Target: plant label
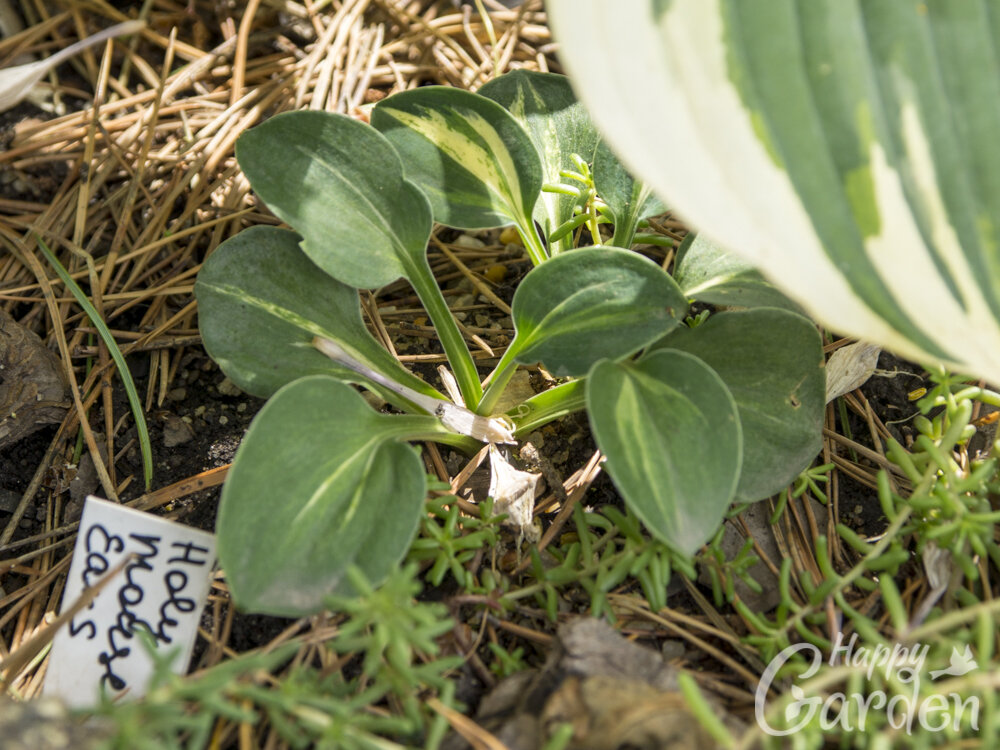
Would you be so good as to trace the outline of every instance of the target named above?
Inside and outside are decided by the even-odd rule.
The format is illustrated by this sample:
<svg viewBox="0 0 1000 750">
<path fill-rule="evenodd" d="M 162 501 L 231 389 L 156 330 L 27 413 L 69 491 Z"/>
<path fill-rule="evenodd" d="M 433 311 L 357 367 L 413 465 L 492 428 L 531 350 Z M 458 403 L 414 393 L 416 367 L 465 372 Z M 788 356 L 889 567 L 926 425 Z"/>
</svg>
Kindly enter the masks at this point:
<svg viewBox="0 0 1000 750">
<path fill-rule="evenodd" d="M 88 587 L 94 586 L 128 556 L 132 556 L 121 571 L 114 576 L 87 607 L 77 614 L 54 638 L 44 688 L 45 695 L 57 696 L 72 707 L 85 708 L 97 704 L 103 691 L 111 698 L 143 696 L 154 669 L 154 659 L 169 659 L 172 671 L 181 673 L 187 669 L 215 561 L 215 537 L 211 534 L 91 496 L 87 497 L 63 598 L 63 610 L 68 609 Z"/>
</svg>

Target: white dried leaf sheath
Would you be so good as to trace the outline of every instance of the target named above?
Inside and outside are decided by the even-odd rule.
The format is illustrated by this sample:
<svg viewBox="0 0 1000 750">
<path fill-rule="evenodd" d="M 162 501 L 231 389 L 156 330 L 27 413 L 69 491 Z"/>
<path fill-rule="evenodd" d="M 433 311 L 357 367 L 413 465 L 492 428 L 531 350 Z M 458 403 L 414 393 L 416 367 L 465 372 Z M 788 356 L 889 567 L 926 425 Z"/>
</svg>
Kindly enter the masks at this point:
<svg viewBox="0 0 1000 750">
<path fill-rule="evenodd" d="M 510 426 L 504 419 L 481 416 L 464 407 L 439 399 L 427 396 L 394 381 L 367 366 L 348 353 L 334 341 L 321 337 L 314 337 L 313 344 L 317 349 L 334 361 L 368 379 L 394 392 L 438 418 L 451 431 L 488 443 L 516 443 Z"/>
</svg>

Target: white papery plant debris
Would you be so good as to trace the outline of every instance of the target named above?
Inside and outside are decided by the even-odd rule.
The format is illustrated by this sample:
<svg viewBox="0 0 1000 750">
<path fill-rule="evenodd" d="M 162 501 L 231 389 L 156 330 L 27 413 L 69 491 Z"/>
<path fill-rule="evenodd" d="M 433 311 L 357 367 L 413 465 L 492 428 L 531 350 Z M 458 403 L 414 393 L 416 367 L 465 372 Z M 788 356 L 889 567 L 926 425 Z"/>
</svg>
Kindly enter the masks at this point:
<svg viewBox="0 0 1000 750">
<path fill-rule="evenodd" d="M 137 32 L 145 27 L 145 21 L 133 20 L 117 24 L 76 42 L 43 60 L 6 68 L 0 71 L 0 113 L 15 106 L 27 96 L 33 87 L 37 84 L 53 69 L 69 58 L 88 48 L 116 37 Z"/>
</svg>

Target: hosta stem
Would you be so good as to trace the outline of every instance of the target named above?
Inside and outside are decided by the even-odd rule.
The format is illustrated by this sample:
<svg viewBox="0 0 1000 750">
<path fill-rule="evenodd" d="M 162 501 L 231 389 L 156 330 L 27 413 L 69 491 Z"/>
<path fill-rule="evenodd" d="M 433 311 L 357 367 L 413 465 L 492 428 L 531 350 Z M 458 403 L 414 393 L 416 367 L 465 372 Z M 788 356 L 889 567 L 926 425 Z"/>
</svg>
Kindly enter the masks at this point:
<svg viewBox="0 0 1000 750">
<path fill-rule="evenodd" d="M 460 391 L 467 407 L 475 411 L 482 396 L 482 389 L 474 361 L 455 320 L 425 261 L 409 270 L 408 278 L 434 325 L 459 386 Z"/>
<path fill-rule="evenodd" d="M 513 361 L 513 357 L 507 357 L 513 350 L 509 348 L 498 364 L 491 377 L 490 382 L 483 395 L 476 412 L 481 415 L 491 415 L 496 404 L 517 368 Z"/>
<path fill-rule="evenodd" d="M 534 396 L 507 413 L 515 423 L 515 437 L 521 437 L 565 415 L 582 410 L 586 407 L 585 390 L 585 381 L 580 379 L 564 383 Z"/>
<path fill-rule="evenodd" d="M 529 216 L 523 221 L 516 223 L 517 230 L 524 244 L 526 251 L 534 266 L 538 266 L 548 258 L 548 254 L 545 249 L 543 242 L 531 217 Z"/>
</svg>

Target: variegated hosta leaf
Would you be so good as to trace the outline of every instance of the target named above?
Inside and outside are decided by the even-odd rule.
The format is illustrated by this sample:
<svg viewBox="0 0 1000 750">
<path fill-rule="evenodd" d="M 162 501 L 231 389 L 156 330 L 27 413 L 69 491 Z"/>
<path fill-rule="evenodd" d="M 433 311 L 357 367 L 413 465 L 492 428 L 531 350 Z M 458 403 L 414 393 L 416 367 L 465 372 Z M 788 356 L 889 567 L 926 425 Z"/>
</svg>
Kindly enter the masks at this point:
<svg viewBox="0 0 1000 750">
<path fill-rule="evenodd" d="M 561 170 L 576 170 L 571 154 L 580 155 L 588 164 L 593 161 L 599 138 L 587 111 L 577 99 L 567 78 L 561 75 L 523 70 L 517 70 L 501 76 L 485 84 L 477 93 L 493 100 L 505 107 L 524 128 L 540 156 L 544 183 L 566 182 L 559 175 Z M 557 193 L 543 192 L 535 208 L 535 218 L 539 221 L 546 237 L 556 228 L 573 217 L 574 207 L 580 200 L 573 196 Z"/>
<path fill-rule="evenodd" d="M 629 248 L 632 244 L 638 224 L 641 219 L 663 213 L 666 209 L 657 196 L 653 193 L 650 185 L 630 174 L 605 141 L 601 142 L 596 150 L 593 169 L 596 192 L 606 203 L 612 214 L 614 222 L 614 235 L 610 244 L 620 247 Z"/>
<path fill-rule="evenodd" d="M 405 178 L 399 154 L 384 136 L 371 127 L 343 115 L 312 111 L 281 113 L 243 134 L 235 145 L 238 160 L 256 192 L 274 213 L 302 235 L 302 250 L 322 270 L 345 284 L 362 288 L 380 287 L 404 276 L 411 283 L 433 321 L 467 403 L 476 404 L 481 393 L 476 367 L 427 263 L 426 250 L 432 219 L 428 200 L 418 187 Z"/>
<path fill-rule="evenodd" d="M 431 213 L 425 197 L 417 187 L 404 179 L 402 163 L 393 148 L 380 134 L 364 124 L 345 116 L 315 110 L 279 114 L 243 134 L 236 143 L 237 160 L 257 193 L 274 213 L 302 235 L 302 249 L 316 265 L 342 282 L 360 288 L 380 287 L 402 277 L 424 274 L 426 244 L 431 230 Z"/>
<path fill-rule="evenodd" d="M 683 351 L 696 356 L 719 376 L 735 399 L 742 429 L 744 461 L 735 498 L 736 502 L 754 502 L 783 490 L 813 459 L 820 450 L 824 408 L 825 378 L 821 337 L 811 321 L 787 310 L 760 307 L 749 310 L 715 313 L 694 329 L 681 325 L 655 346 Z"/>
<path fill-rule="evenodd" d="M 411 439 L 432 439 L 446 429 L 432 416 L 384 415 L 373 411 L 352 387 L 328 376 L 312 375 L 282 387 L 255 417 L 238 451 L 222 493 L 217 524 L 219 556 L 237 606 L 251 611 L 295 617 L 320 610 L 324 598 L 331 593 L 353 593 L 344 573 L 350 565 L 358 565 L 374 585 L 380 583 L 406 553 L 416 531 L 426 492 L 426 477 L 418 452 L 404 441 Z"/>
<path fill-rule="evenodd" d="M 358 291 L 321 272 L 300 248 L 298 234 L 274 227 L 259 226 L 248 228 L 221 244 L 205 262 L 195 285 L 199 316 L 199 327 L 205 348 L 222 369 L 242 390 L 266 398 L 284 385 L 306 375 L 326 373 L 352 381 L 359 380 L 354 373 L 323 356 L 310 344 L 315 336 L 336 339 L 370 367 L 395 380 L 426 395 L 440 398 L 440 394 L 404 368 L 368 331 L 361 317 Z M 400 406 L 406 405 L 385 388 L 380 393 Z"/>
<path fill-rule="evenodd" d="M 512 312 L 516 333 L 499 366 L 511 361 L 523 364 L 541 362 L 556 376 L 582 376 L 600 359 L 618 359 L 631 354 L 665 334 L 679 324 L 687 309 L 686 301 L 676 283 L 655 263 L 636 253 L 619 248 L 598 246 L 578 249 L 558 255 L 530 272 L 519 285 L 512 302 Z"/>
<path fill-rule="evenodd" d="M 712 242 L 703 234 L 689 234 L 679 246 L 673 272 L 674 278 L 687 298 L 719 306 L 756 307 L 778 307 L 801 312 L 799 308 L 767 280 L 744 258 L 725 251 Z"/>
<path fill-rule="evenodd" d="M 415 182 L 429 198 L 435 220 L 449 226 L 465 228 L 493 227 L 513 223 L 528 228 L 542 182 L 541 164 L 532 141 L 512 115 L 494 101 L 459 89 L 431 86 L 398 93 L 380 102 L 372 112 L 371 122 L 394 146 L 404 162 L 407 177 Z"/>
<path fill-rule="evenodd" d="M 690 556 L 715 533 L 734 497 L 742 461 L 741 426 L 736 403 L 720 376 L 697 357 L 685 352 L 667 349 L 651 353 L 638 362 L 615 363 L 607 360 L 595 364 L 586 381 L 586 398 L 590 421 L 598 446 L 605 453 L 608 471 L 629 506 L 655 536 Z"/>
<path fill-rule="evenodd" d="M 828 325 L 915 358 L 934 359 L 1000 381 L 1000 151 L 995 144 L 1000 128 L 1000 10 L 985 1 L 918 3 L 907 0 L 844 3 L 839 0 L 637 0 L 626 4 L 599 0 L 550 0 L 547 6 L 565 65 L 596 123 L 625 162 L 695 226 L 726 247 L 750 259 L 785 292 Z"/>
</svg>

